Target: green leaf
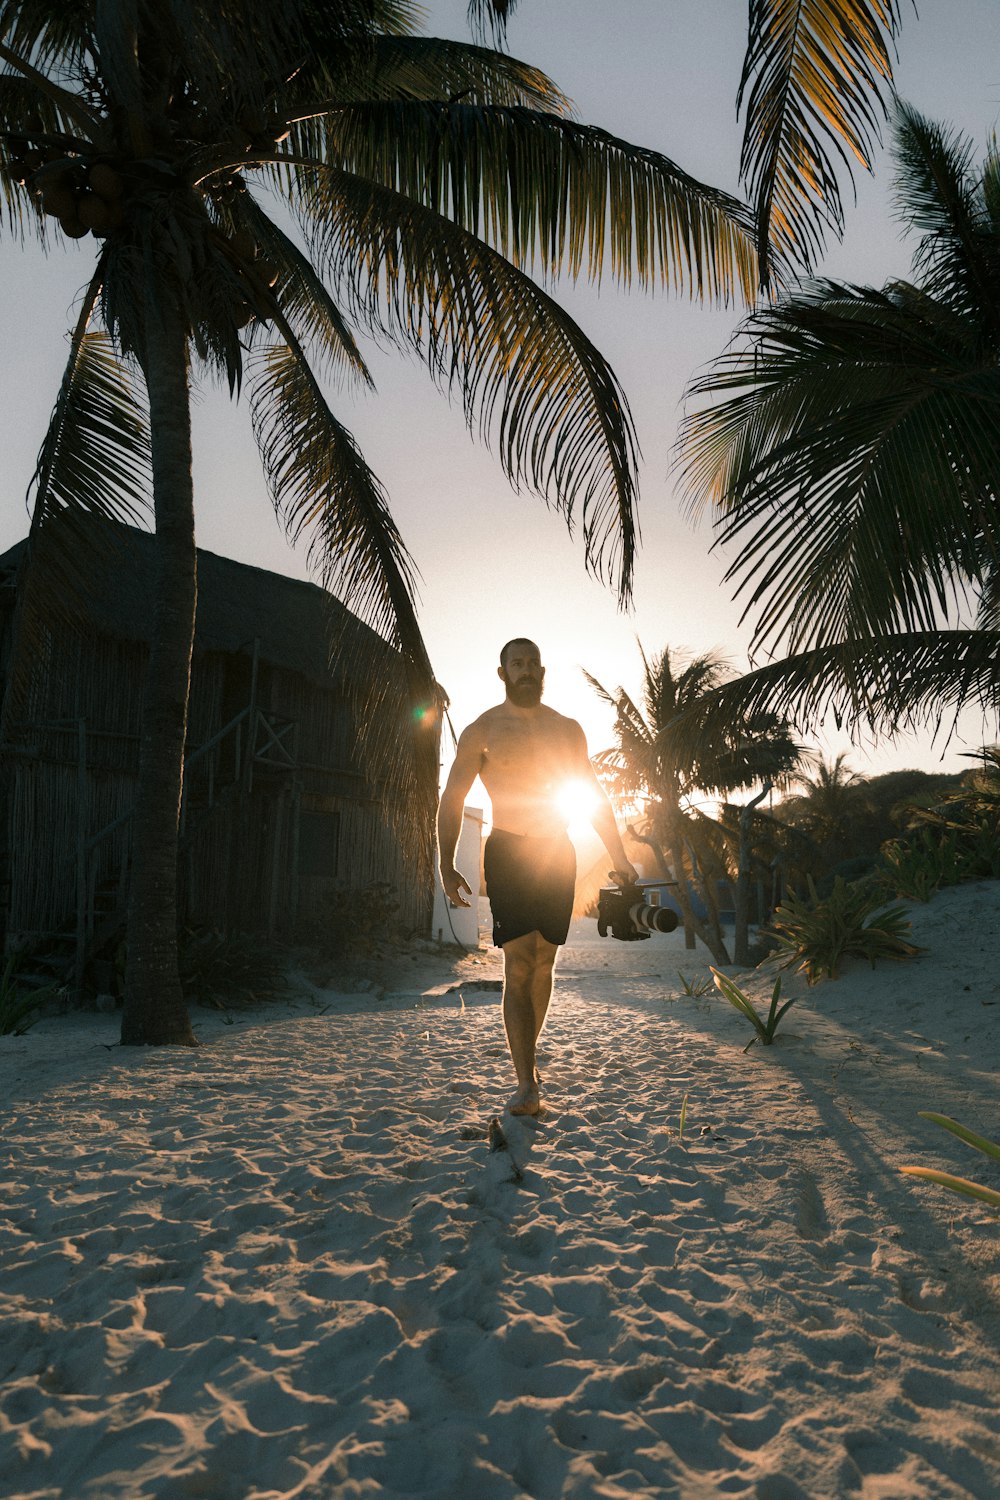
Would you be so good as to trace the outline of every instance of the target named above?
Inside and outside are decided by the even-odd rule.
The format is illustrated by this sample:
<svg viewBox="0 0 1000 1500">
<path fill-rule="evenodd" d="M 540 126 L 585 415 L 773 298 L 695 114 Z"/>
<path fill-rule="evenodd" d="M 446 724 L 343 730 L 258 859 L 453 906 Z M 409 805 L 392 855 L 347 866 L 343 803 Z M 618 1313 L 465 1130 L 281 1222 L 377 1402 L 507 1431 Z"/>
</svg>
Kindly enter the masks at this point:
<svg viewBox="0 0 1000 1500">
<path fill-rule="evenodd" d="M 611 369 L 571 318 L 529 279 L 474 236 L 390 190 L 334 171 L 302 175 L 302 200 L 312 250 L 343 289 L 352 313 L 386 338 L 420 350 L 437 381 L 461 398 L 468 424 L 498 448 L 502 465 L 515 486 L 530 485 L 572 525 L 581 514 L 587 564 L 598 576 L 616 583 L 623 604 L 630 596 L 636 536 L 635 520 L 637 445 L 627 402 Z"/>
<path fill-rule="evenodd" d="M 397 191 L 479 235 L 519 265 L 553 276 L 601 278 L 606 272 L 627 286 L 635 279 L 644 287 L 662 283 L 707 301 L 753 300 L 757 278 L 752 229 L 747 208 L 740 200 L 698 181 L 660 153 L 635 146 L 594 127 L 525 107 L 462 103 L 389 101 L 363 104 L 339 111 L 328 121 L 325 149 L 331 163 Z"/>
<path fill-rule="evenodd" d="M 992 1142 L 961 1125 L 951 1118 L 937 1113 L 920 1111 L 920 1117 L 931 1121 L 973 1147 L 997 1160 L 1000 1160 L 1000 1144 Z"/>
<path fill-rule="evenodd" d="M 750 0 L 748 44 L 738 96 L 738 108 L 747 103 L 741 170 L 756 208 L 762 285 L 770 283 L 770 261 L 775 254 L 808 270 L 822 251 L 827 228 L 839 235 L 843 227 L 843 210 L 837 174 L 838 163 L 850 172 L 853 163 L 872 171 L 874 146 L 880 141 L 879 125 L 892 84 L 892 48 L 901 23 L 897 0 Z"/>
<path fill-rule="evenodd" d="M 995 1209 L 1000 1211 L 1000 1192 L 991 1189 L 965 1178 L 919 1166 L 905 1166 L 900 1168 L 903 1173 L 944 1187 L 957 1194 L 980 1201 Z"/>
</svg>

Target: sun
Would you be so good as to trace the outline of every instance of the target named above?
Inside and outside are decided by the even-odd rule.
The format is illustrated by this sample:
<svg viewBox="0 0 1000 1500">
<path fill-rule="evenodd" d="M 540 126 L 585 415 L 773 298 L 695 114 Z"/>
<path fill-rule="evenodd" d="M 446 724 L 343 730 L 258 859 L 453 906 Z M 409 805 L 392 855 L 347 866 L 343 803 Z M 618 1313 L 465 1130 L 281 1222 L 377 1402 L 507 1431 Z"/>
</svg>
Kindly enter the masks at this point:
<svg viewBox="0 0 1000 1500">
<path fill-rule="evenodd" d="M 598 804 L 597 796 L 592 786 L 582 779 L 574 779 L 562 783 L 555 793 L 555 802 L 561 814 L 567 821 L 567 830 L 570 834 L 586 832 L 591 826 L 591 819 Z"/>
</svg>

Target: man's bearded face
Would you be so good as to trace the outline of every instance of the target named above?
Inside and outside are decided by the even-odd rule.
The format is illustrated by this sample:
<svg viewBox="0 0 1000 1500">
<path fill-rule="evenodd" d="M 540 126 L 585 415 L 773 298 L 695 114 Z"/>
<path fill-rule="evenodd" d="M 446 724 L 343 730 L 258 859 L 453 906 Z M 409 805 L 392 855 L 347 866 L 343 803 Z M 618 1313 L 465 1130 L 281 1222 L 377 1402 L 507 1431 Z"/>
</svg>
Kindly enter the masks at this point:
<svg viewBox="0 0 1000 1500">
<path fill-rule="evenodd" d="M 544 669 L 538 659 L 530 660 L 521 660 L 515 657 L 508 668 L 501 668 L 501 677 L 505 685 L 509 699 L 516 707 L 535 707 L 540 703 L 544 684 Z"/>
</svg>

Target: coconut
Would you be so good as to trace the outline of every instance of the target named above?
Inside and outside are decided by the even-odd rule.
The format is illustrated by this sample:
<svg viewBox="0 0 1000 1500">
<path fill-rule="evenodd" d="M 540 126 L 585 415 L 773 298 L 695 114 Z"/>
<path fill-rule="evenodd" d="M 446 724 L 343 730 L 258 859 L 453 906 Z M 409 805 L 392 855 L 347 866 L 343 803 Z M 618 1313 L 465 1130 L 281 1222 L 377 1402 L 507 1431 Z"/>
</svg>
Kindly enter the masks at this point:
<svg viewBox="0 0 1000 1500">
<path fill-rule="evenodd" d="M 257 251 L 257 245 L 254 237 L 248 230 L 238 229 L 230 237 L 230 244 L 232 249 L 241 260 L 251 260 L 255 258 Z"/>
<path fill-rule="evenodd" d="M 95 193 L 87 191 L 80 195 L 78 214 L 81 224 L 97 236 L 107 235 L 110 227 L 109 205 Z"/>
<path fill-rule="evenodd" d="M 61 219 L 66 218 L 71 219 L 77 216 L 78 196 L 73 189 L 68 174 L 61 174 L 57 176 L 46 177 L 41 186 L 41 198 L 43 210 L 47 213 Z"/>
<path fill-rule="evenodd" d="M 105 200 L 117 200 L 122 196 L 124 189 L 124 181 L 120 173 L 108 164 L 103 162 L 97 162 L 90 168 L 88 176 L 88 185 L 92 192 Z"/>
<path fill-rule="evenodd" d="M 60 227 L 69 238 L 76 239 L 82 238 L 89 232 L 87 227 L 82 224 L 75 212 L 72 216 L 68 215 L 60 215 L 59 219 Z"/>
</svg>

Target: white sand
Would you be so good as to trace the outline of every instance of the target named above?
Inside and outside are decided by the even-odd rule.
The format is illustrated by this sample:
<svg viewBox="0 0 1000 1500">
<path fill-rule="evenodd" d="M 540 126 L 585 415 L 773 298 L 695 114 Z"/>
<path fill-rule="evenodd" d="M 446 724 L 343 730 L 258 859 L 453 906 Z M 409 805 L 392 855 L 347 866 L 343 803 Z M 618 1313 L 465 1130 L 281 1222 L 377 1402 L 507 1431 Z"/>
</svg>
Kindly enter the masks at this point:
<svg viewBox="0 0 1000 1500">
<path fill-rule="evenodd" d="M 677 972 L 704 974 L 676 934 L 633 945 L 598 941 L 593 924 L 576 924 L 543 1043 L 548 1118 L 504 1123 L 511 1151 L 490 1154 L 481 1134 L 510 1089 L 495 993 L 471 986 L 500 972 L 496 954 L 460 961 L 463 994 L 426 995 L 456 979 L 445 960 L 404 958 L 393 977 L 395 997 L 322 995 L 225 1019 L 198 1011 L 199 1051 L 118 1049 L 115 1017 L 48 1019 L 22 1038 L 0 1038 L 0 1094 L 6 1106 L 0 1163 L 0 1495 L 26 1500 L 165 1497 L 422 1497 L 486 1500 L 642 1497 L 899 1500 L 1000 1496 L 1000 1223 L 982 1207 L 900 1175 L 900 1164 L 924 1161 L 1000 1186 L 997 1168 L 916 1114 L 936 1108 L 996 1138 L 1000 1016 L 999 884 L 956 889 L 913 911 L 915 937 L 931 950 L 913 964 L 860 968 L 802 995 L 771 1048 L 742 1051 L 750 1029 L 720 997 L 677 998 Z"/>
</svg>

